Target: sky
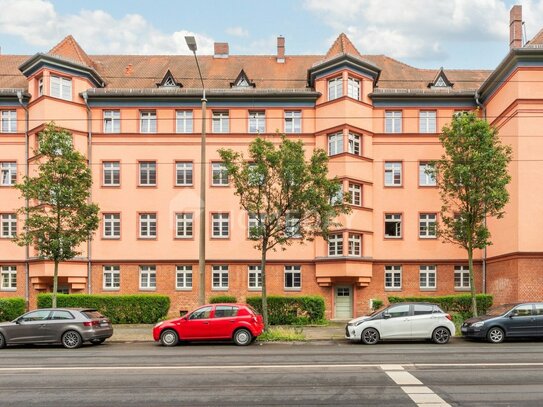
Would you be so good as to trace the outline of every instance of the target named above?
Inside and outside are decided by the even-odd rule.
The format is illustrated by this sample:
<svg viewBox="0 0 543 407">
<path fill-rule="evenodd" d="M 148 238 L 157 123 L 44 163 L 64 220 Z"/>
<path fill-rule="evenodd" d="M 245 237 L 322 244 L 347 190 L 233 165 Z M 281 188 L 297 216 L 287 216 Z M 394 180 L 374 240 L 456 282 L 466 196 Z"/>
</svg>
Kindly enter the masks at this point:
<svg viewBox="0 0 543 407">
<path fill-rule="evenodd" d="M 543 0 L 276 0 L 271 1 L 249 0 L 0 0 L 0 54 L 33 54 L 39 52 L 46 52 L 67 35 L 71 34 L 88 54 L 189 54 L 184 35 L 195 35 L 199 54 L 213 54 L 213 42 L 229 42 L 230 54 L 276 54 L 277 35 L 286 37 L 286 54 L 324 54 L 341 32 L 345 32 L 362 54 L 384 54 L 418 68 L 475 69 L 494 69 L 507 54 L 509 41 L 509 10 L 515 4 L 522 4 L 527 39 L 532 38 L 543 26 Z"/>
</svg>

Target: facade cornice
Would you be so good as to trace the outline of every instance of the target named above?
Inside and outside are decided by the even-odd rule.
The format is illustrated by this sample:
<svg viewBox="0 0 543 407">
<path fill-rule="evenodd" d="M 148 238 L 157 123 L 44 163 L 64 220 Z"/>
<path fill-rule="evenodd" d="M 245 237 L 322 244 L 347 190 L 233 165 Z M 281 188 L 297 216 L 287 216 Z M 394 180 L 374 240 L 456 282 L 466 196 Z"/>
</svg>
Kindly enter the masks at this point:
<svg viewBox="0 0 543 407">
<path fill-rule="evenodd" d="M 449 89 L 376 89 L 368 95 L 372 99 L 374 107 L 399 106 L 433 106 L 438 107 L 443 106 L 448 107 L 452 106 L 461 107 L 476 107 L 477 105 L 475 100 L 476 90 L 467 90 L 457 91 Z"/>
<path fill-rule="evenodd" d="M 357 57 L 347 53 L 343 53 L 333 58 L 318 62 L 308 69 L 308 82 L 309 86 L 313 86 L 316 78 L 327 74 L 334 70 L 337 70 L 341 68 L 350 68 L 370 78 L 376 83 L 381 73 L 381 69 L 369 62 L 363 60 Z"/>
</svg>

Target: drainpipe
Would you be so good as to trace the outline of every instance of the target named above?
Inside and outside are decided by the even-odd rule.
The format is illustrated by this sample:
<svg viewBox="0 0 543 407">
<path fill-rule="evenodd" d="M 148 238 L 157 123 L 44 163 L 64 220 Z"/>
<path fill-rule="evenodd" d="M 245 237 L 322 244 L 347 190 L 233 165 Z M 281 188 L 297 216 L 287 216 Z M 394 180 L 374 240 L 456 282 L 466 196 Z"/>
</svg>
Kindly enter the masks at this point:
<svg viewBox="0 0 543 407">
<path fill-rule="evenodd" d="M 88 103 L 88 97 L 87 92 L 83 92 L 81 95 L 83 99 L 86 106 L 87 114 L 88 141 L 87 146 L 87 150 L 88 164 L 92 172 L 92 113 L 90 107 Z M 92 263 L 91 259 L 92 249 L 91 240 L 90 235 L 87 241 L 87 277 L 88 281 L 87 285 L 89 294 L 93 293 L 92 292 Z M 92 202 L 92 185 L 91 188 L 89 198 L 89 202 Z"/>
<path fill-rule="evenodd" d="M 25 111 L 25 177 L 29 177 L 29 111 L 28 106 L 24 104 L 22 91 L 17 91 L 17 95 L 18 101 L 21 106 Z M 30 283 L 29 270 L 29 245 L 25 245 L 25 278 L 26 282 L 25 287 L 25 297 L 27 311 L 29 308 Z M 29 200 L 25 198 L 25 207 L 27 211 L 29 207 Z M 25 228 L 28 220 L 28 213 L 25 213 Z"/>
<path fill-rule="evenodd" d="M 482 291 L 484 295 L 486 293 L 487 277 L 486 263 L 487 255 L 487 249 L 486 245 L 483 249 L 482 268 Z M 486 114 L 486 107 L 481 103 L 479 99 L 480 95 L 476 90 L 475 97 L 475 101 L 478 107 L 482 109 L 483 119 L 485 120 L 487 119 Z M 484 219 L 484 225 L 486 229 L 487 223 L 486 213 Z"/>
</svg>

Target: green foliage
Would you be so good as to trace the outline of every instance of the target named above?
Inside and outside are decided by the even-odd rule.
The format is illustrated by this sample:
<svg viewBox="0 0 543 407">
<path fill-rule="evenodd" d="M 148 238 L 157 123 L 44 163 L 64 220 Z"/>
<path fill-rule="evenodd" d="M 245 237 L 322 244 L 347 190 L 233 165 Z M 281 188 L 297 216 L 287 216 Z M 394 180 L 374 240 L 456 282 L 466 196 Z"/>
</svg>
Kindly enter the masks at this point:
<svg viewBox="0 0 543 407">
<path fill-rule="evenodd" d="M 457 313 L 461 318 L 465 319 L 469 318 L 473 315 L 471 307 L 472 306 L 470 294 L 462 294 L 458 295 L 436 296 L 415 296 L 405 297 L 389 296 L 388 299 L 389 303 L 408 302 L 429 302 L 438 304 L 444 311 L 452 314 Z M 492 305 L 494 296 L 486 294 L 476 294 L 477 308 L 484 314 Z"/>
<path fill-rule="evenodd" d="M 268 296 L 269 323 L 272 325 L 301 325 L 319 323 L 324 319 L 325 305 L 324 299 L 319 296 Z M 262 300 L 260 296 L 247 297 L 247 303 L 253 307 L 259 312 L 262 312 Z"/>
<path fill-rule="evenodd" d="M 376 299 L 372 299 L 372 310 L 374 310 L 374 311 L 382 307 L 384 303 L 382 300 Z"/>
<path fill-rule="evenodd" d="M 26 312 L 26 302 L 24 298 L 16 297 L 12 297 L 10 298 L 0 298 L 0 322 L 7 321 L 11 321 Z"/>
<path fill-rule="evenodd" d="M 85 307 L 94 308 L 98 310 L 115 324 L 150 324 L 155 323 L 167 315 L 170 305 L 170 297 L 163 295 L 148 294 L 138 295 L 111 295 L 59 294 L 57 300 L 57 307 Z M 51 307 L 52 299 L 52 294 L 38 294 L 38 308 L 44 308 Z"/>
<path fill-rule="evenodd" d="M 209 298 L 209 304 L 226 303 L 237 303 L 237 299 L 235 296 L 227 295 L 217 295 Z"/>
<path fill-rule="evenodd" d="M 258 341 L 262 342 L 285 341 L 305 341 L 305 335 L 302 327 L 273 327 L 268 330 L 262 334 L 258 337 Z"/>
</svg>

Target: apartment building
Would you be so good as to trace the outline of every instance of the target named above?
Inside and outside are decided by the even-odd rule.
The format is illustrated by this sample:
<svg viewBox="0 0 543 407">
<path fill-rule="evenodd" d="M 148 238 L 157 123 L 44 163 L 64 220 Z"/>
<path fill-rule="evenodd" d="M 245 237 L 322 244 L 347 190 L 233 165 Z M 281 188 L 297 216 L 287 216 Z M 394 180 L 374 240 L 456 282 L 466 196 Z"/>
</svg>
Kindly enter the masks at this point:
<svg viewBox="0 0 543 407">
<path fill-rule="evenodd" d="M 303 141 L 308 153 L 315 148 L 328 150 L 330 176 L 337 176 L 351 196 L 351 214 L 340 216 L 341 227 L 326 241 L 320 239 L 270 254 L 267 271 L 268 293 L 285 295 L 318 294 L 326 298 L 328 318 L 346 319 L 367 312 L 373 299 L 385 300 L 388 295 L 439 295 L 470 291 L 466 252 L 440 241 L 434 232 L 441 204 L 435 180 L 424 172 L 429 161 L 441 157 L 440 130 L 457 112 L 474 111 L 498 128 L 504 143 L 513 146 L 511 197 L 504 219 L 488 219 L 494 245 L 476 254 L 476 289 L 494 294 L 496 303 L 543 298 L 543 226 L 539 198 L 543 198 L 543 184 L 538 180 L 543 168 L 543 30 L 527 43 L 523 43 L 521 7 L 511 9 L 510 51 L 495 70 L 418 69 L 383 55 L 362 55 L 344 33 L 339 36 L 324 56 L 286 55 L 284 37 L 278 37 L 276 56 L 230 56 L 227 43 L 216 43 L 214 55 L 198 56 L 207 94 L 207 171 L 202 175 L 199 160 L 202 125 L 202 87 L 193 55 L 88 55 L 70 35 L 49 51 L 32 56 L 0 55 L 0 296 L 24 296 L 34 308 L 37 294 L 52 290 L 53 264 L 39 259 L 33 249 L 20 248 L 9 240 L 25 223 L 15 212 L 24 203 L 13 185 L 35 170 L 37 135 L 50 120 L 73 133 L 74 145 L 88 157 L 94 180 L 92 200 L 100 206 L 101 226 L 80 258 L 61 264 L 59 281 L 62 293 L 162 293 L 172 297 L 172 313 L 198 305 L 198 219 L 200 177 L 206 177 L 206 297 L 226 293 L 241 299 L 261 292 L 260 255 L 247 236 L 251 217 L 240 208 L 216 149 L 227 147 L 244 151 L 257 134 L 278 143 L 281 133 Z"/>
</svg>

